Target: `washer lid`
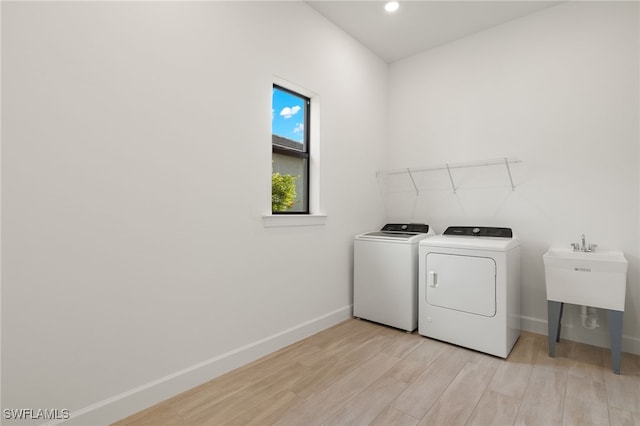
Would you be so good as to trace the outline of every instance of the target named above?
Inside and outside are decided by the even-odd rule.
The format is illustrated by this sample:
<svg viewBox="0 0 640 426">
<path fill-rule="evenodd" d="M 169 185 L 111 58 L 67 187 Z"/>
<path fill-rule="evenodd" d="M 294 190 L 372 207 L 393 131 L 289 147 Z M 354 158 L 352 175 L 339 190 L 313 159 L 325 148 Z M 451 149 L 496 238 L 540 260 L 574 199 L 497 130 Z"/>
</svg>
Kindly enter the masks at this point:
<svg viewBox="0 0 640 426">
<path fill-rule="evenodd" d="M 356 239 L 363 240 L 381 240 L 391 242 L 395 242 L 410 243 L 417 242 L 435 234 L 429 226 L 424 224 L 386 224 L 381 230 L 362 234 L 356 236 Z"/>
<path fill-rule="evenodd" d="M 412 241 L 412 239 L 419 240 L 423 238 L 414 239 L 422 234 L 409 233 L 395 232 L 375 231 L 377 232 L 371 232 L 359 235 L 356 237 L 357 239 L 378 240 L 387 240 L 401 242 L 405 242 Z"/>
<path fill-rule="evenodd" d="M 384 241 L 390 242 L 405 243 L 416 243 L 432 235 L 433 234 L 419 233 L 388 232 L 384 231 L 378 231 L 361 234 L 356 236 L 356 240 Z"/>
</svg>

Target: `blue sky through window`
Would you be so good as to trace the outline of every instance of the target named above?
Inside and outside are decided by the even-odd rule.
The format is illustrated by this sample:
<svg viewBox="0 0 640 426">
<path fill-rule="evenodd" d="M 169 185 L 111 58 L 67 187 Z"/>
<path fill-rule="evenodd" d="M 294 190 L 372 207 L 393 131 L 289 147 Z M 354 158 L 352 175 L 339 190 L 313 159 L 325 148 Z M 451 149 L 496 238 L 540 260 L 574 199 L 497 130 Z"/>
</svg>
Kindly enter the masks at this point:
<svg viewBox="0 0 640 426">
<path fill-rule="evenodd" d="M 305 100 L 288 92 L 273 87 L 272 110 L 272 134 L 298 142 L 304 143 L 304 134 Z"/>
</svg>

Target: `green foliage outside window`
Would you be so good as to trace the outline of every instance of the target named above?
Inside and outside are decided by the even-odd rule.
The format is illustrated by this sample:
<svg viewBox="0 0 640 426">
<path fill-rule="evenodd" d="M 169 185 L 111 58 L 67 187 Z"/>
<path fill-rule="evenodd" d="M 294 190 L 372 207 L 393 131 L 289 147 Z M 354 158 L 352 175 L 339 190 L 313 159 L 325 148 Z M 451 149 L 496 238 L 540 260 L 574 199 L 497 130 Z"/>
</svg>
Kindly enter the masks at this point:
<svg viewBox="0 0 640 426">
<path fill-rule="evenodd" d="M 297 177 L 289 174 L 282 174 L 278 172 L 274 172 L 272 175 L 272 212 L 282 212 L 287 210 L 295 204 L 296 194 L 296 183 Z"/>
</svg>

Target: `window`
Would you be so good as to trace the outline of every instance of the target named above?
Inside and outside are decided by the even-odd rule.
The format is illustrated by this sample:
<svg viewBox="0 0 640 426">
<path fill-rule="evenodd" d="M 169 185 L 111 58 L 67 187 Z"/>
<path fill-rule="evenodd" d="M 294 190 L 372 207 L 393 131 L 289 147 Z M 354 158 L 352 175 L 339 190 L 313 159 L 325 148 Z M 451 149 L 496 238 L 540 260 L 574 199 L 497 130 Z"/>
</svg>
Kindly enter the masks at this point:
<svg viewBox="0 0 640 426">
<path fill-rule="evenodd" d="M 272 100 L 272 214 L 309 214 L 309 171 L 310 163 L 309 136 L 310 98 L 278 85 L 274 84 Z"/>
</svg>

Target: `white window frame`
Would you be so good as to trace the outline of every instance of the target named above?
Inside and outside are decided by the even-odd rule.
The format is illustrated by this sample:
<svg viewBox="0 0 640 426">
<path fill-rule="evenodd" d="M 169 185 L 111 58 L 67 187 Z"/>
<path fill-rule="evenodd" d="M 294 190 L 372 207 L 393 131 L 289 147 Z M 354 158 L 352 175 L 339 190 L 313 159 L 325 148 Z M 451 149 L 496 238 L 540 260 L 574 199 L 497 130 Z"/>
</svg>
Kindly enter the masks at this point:
<svg viewBox="0 0 640 426">
<path fill-rule="evenodd" d="M 268 227 L 291 226 L 313 226 L 324 225 L 328 216 L 321 211 L 320 200 L 320 101 L 319 95 L 303 87 L 284 79 L 274 76 L 272 80 L 272 85 L 274 84 L 305 96 L 310 99 L 309 132 L 309 194 L 307 194 L 309 199 L 309 214 L 289 214 L 283 215 L 271 213 L 270 200 L 268 204 L 269 208 L 269 214 L 263 215 L 263 226 Z M 271 156 L 271 148 L 269 152 Z"/>
</svg>

